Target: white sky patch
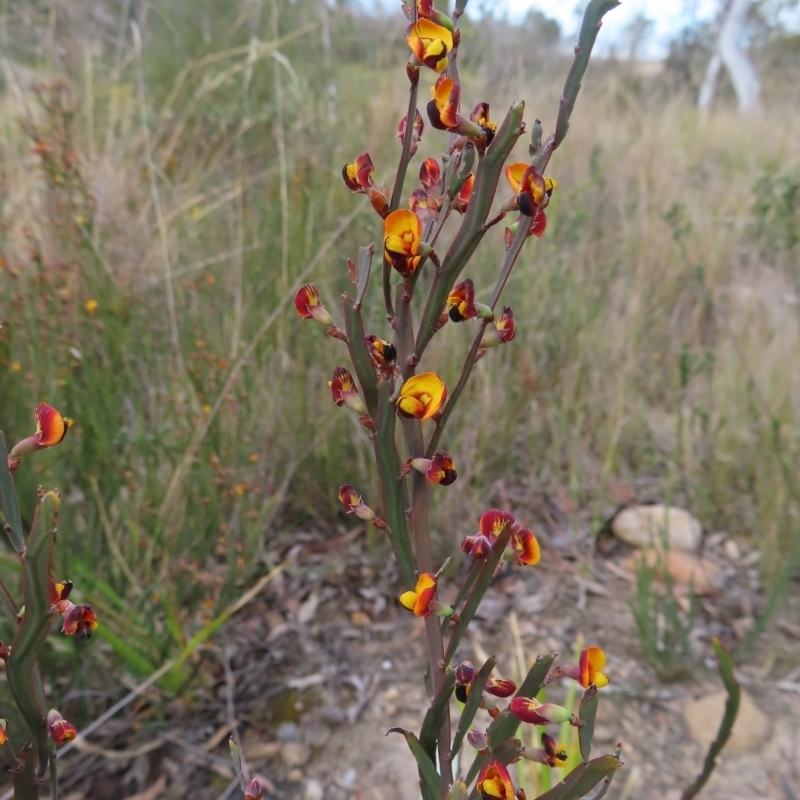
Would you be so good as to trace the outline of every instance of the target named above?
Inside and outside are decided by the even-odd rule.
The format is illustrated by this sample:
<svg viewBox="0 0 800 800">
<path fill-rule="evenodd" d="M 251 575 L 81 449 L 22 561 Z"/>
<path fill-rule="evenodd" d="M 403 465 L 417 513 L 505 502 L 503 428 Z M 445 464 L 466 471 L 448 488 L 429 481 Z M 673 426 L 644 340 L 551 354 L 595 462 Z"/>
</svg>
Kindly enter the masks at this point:
<svg viewBox="0 0 800 800">
<path fill-rule="evenodd" d="M 626 52 L 630 40 L 629 25 L 640 14 L 653 21 L 654 26 L 646 44 L 645 55 L 655 57 L 664 55 L 668 41 L 684 27 L 696 21 L 713 17 L 719 7 L 719 0 L 623 0 L 622 5 L 606 14 L 598 44 L 605 51 L 612 44 Z M 522 18 L 529 9 L 537 9 L 561 24 L 563 34 L 569 37 L 577 32 L 581 17 L 577 10 L 585 5 L 574 0 L 496 0 L 491 6 L 495 15 L 500 16 L 506 15 L 512 20 Z M 475 2 L 476 9 L 471 8 L 473 2 L 467 5 L 468 12 L 479 10 L 481 3 Z"/>
</svg>

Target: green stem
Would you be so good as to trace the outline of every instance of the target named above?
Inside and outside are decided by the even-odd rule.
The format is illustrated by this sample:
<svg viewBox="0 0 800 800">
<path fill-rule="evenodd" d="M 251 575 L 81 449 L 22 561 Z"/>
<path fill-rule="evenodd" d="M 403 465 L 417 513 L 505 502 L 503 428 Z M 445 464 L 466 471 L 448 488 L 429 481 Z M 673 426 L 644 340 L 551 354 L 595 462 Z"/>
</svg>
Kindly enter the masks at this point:
<svg viewBox="0 0 800 800">
<path fill-rule="evenodd" d="M 427 449 L 426 457 L 430 459 L 438 446 L 445 426 L 460 396 L 467 384 L 476 363 L 475 359 L 488 322 L 482 321 L 465 360 L 458 383 L 450 395 L 443 411 L 437 422 L 436 428 L 432 436 Z M 489 306 L 494 310 L 525 242 L 528 237 L 531 218 L 523 215 L 511 246 L 506 253 L 500 273 L 490 300 Z"/>
<path fill-rule="evenodd" d="M 378 402 L 377 393 L 377 381 L 376 372 L 371 360 L 364 336 L 363 322 L 360 310 L 346 292 L 342 297 L 342 305 L 345 322 L 345 328 L 348 339 L 347 344 L 350 357 L 364 397 L 368 412 L 373 419 L 376 415 Z"/>
<path fill-rule="evenodd" d="M 6 530 L 12 545 L 19 555 L 25 551 L 25 543 L 18 500 L 12 477 L 8 470 L 8 451 L 3 433 L 0 431 L 0 504 L 3 510 L 6 522 Z"/>
<path fill-rule="evenodd" d="M 458 276 L 473 254 L 486 232 L 485 224 L 492 204 L 503 167 L 515 144 L 524 131 L 523 122 L 524 102 L 511 107 L 496 135 L 477 168 L 473 194 L 462 224 L 442 262 L 442 268 L 437 270 L 421 320 L 415 346 L 415 358 L 419 362 L 436 329 L 437 322 L 445 305 L 447 295 Z"/>
<path fill-rule="evenodd" d="M 378 385 L 378 401 L 375 421 L 376 427 L 373 440 L 375 457 L 381 488 L 385 520 L 390 528 L 390 538 L 404 584 L 409 589 L 413 588 L 416 582 L 413 556 L 408 532 L 403 483 L 400 477 L 401 466 L 395 439 L 396 412 L 392 399 L 389 384 L 386 380 L 379 380 Z"/>
<path fill-rule="evenodd" d="M 602 18 L 607 12 L 620 5 L 620 0 L 590 0 L 585 12 L 573 61 L 566 80 L 560 103 L 555 133 L 550 135 L 534 160 L 535 166 L 543 173 L 553 152 L 564 140 L 568 132 L 570 119 L 596 39 L 602 25 Z"/>
</svg>

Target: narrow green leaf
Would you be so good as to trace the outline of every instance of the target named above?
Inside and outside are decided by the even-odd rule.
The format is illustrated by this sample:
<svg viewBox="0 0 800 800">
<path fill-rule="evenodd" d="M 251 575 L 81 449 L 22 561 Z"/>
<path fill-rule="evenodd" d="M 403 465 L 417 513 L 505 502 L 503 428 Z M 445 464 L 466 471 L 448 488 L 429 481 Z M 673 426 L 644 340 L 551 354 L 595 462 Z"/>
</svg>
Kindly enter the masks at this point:
<svg viewBox="0 0 800 800">
<path fill-rule="evenodd" d="M 25 547 L 24 535 L 22 527 L 20 509 L 13 479 L 8 470 L 8 453 L 4 435 L 0 431 L 0 500 L 7 525 L 10 527 L 10 537 L 12 545 L 19 554 Z"/>
<path fill-rule="evenodd" d="M 420 742 L 431 760 L 435 762 L 438 736 L 449 702 L 455 687 L 455 673 L 452 669 L 445 673 L 445 680 L 425 716 L 420 733 Z"/>
<path fill-rule="evenodd" d="M 711 775 L 716 766 L 716 760 L 730 736 L 738 713 L 741 700 L 741 688 L 733 672 L 733 661 L 729 652 L 724 648 L 719 640 L 715 638 L 711 642 L 718 661 L 718 667 L 720 676 L 728 695 L 722 720 L 715 739 L 710 746 L 703 765 L 701 772 L 692 784 L 683 792 L 681 800 L 692 800 L 701 790 Z"/>
<path fill-rule="evenodd" d="M 539 693 L 548 675 L 557 656 L 556 652 L 551 652 L 543 656 L 538 656 L 518 690 L 516 696 L 533 698 Z M 496 743 L 498 746 L 515 735 L 520 724 L 519 720 L 507 711 L 502 711 L 493 721 L 489 727 L 487 734 L 491 742 Z M 470 768 L 467 778 L 468 783 L 474 779 L 483 766 L 488 760 L 487 756 L 478 755 Z"/>
<path fill-rule="evenodd" d="M 473 617 L 492 581 L 496 567 L 502 557 L 510 538 L 512 531 L 511 526 L 507 525 L 504 531 L 499 535 L 487 560 L 476 582 L 474 587 L 461 611 L 456 610 L 459 614 L 459 619 L 451 636 L 445 655 L 445 663 L 449 663 L 453 657 L 462 637 Z"/>
<path fill-rule="evenodd" d="M 585 763 L 581 764 L 560 783 L 544 794 L 539 796 L 538 800 L 580 800 L 599 783 L 612 774 L 623 764 L 616 755 L 606 755 Z"/>
<path fill-rule="evenodd" d="M 360 308 L 366 291 L 371 273 L 372 262 L 375 250 L 374 243 L 367 246 L 362 246 L 359 250 L 357 295 L 355 305 Z"/>
<path fill-rule="evenodd" d="M 451 751 L 451 761 L 455 758 L 461 747 L 463 740 L 470 728 L 479 708 L 481 697 L 487 682 L 497 662 L 496 656 L 491 656 L 480 669 L 471 688 L 462 712 L 454 739 Z"/>
<path fill-rule="evenodd" d="M 428 755 L 417 737 L 409 731 L 395 726 L 387 731 L 387 735 L 392 732 L 401 733 L 405 738 L 408 745 L 418 764 L 421 788 L 423 800 L 440 800 L 441 796 L 440 789 L 440 777 L 436 770 L 434 763 Z"/>
<path fill-rule="evenodd" d="M 598 704 L 598 694 L 597 687 L 592 685 L 585 692 L 580 702 L 578 715 L 583 725 L 578 730 L 580 750 L 583 762 L 588 762 L 590 757 L 595 725 L 595 721 Z"/>
<path fill-rule="evenodd" d="M 375 368 L 372 363 L 364 338 L 365 334 L 361 312 L 349 295 L 345 292 L 342 297 L 342 305 L 345 322 L 345 328 L 348 338 L 348 350 L 364 399 L 369 414 L 374 418 L 377 411 L 377 377 Z"/>
<path fill-rule="evenodd" d="M 416 582 L 414 563 L 407 525 L 404 488 L 400 475 L 400 462 L 395 439 L 396 414 L 388 382 L 381 379 L 378 383 L 378 402 L 375 420 L 376 428 L 373 440 L 376 463 L 381 486 L 384 510 L 384 518 L 390 528 L 390 538 L 402 577 L 407 588 L 412 589 Z"/>
<path fill-rule="evenodd" d="M 99 639 L 109 644 L 112 649 L 125 663 L 126 668 L 139 675 L 149 675 L 156 671 L 157 667 L 152 664 L 150 660 L 128 641 L 114 633 L 106 623 L 97 628 L 94 634 Z"/>
</svg>

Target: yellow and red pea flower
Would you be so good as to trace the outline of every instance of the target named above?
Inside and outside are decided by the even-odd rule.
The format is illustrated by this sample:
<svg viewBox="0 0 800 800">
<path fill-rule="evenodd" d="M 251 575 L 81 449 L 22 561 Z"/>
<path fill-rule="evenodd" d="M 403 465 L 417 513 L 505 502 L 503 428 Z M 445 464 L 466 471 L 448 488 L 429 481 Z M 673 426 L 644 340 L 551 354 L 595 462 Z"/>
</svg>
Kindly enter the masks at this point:
<svg viewBox="0 0 800 800">
<path fill-rule="evenodd" d="M 500 761 L 492 761 L 484 766 L 477 778 L 476 788 L 483 798 L 488 798 L 504 800 L 513 800 L 515 793 L 509 773 L 505 765 Z"/>
<path fill-rule="evenodd" d="M 21 457 L 58 444 L 63 440 L 72 422 L 69 418 L 64 417 L 53 407 L 43 402 L 37 406 L 35 412 L 36 432 L 16 444 L 9 453 L 8 464 L 9 471 L 13 474 L 19 464 Z"/>
<path fill-rule="evenodd" d="M 489 348 L 512 341 L 516 333 L 516 327 L 512 309 L 508 306 L 504 307 L 500 316 L 495 319 L 495 329 L 486 332 L 481 342 L 481 348 Z"/>
<path fill-rule="evenodd" d="M 509 513 L 494 509 L 487 511 L 480 517 L 479 532 L 475 535 L 466 537 L 461 544 L 462 551 L 470 555 L 477 560 L 484 560 L 491 554 L 495 542 L 506 526 L 515 524 L 515 518 Z"/>
<path fill-rule="evenodd" d="M 414 121 L 412 128 L 411 139 L 410 156 L 413 157 L 418 149 L 418 142 L 421 140 L 424 129 L 424 124 L 423 119 L 418 109 L 415 109 Z M 408 118 L 407 115 L 399 122 L 397 137 L 403 141 L 407 131 Z"/>
<path fill-rule="evenodd" d="M 450 320 L 457 323 L 470 319 L 475 318 L 478 314 L 474 301 L 474 285 L 472 279 L 467 279 L 462 282 L 455 285 L 448 296 L 446 303 L 446 307 Z"/>
<path fill-rule="evenodd" d="M 541 556 L 540 548 L 538 542 L 533 533 L 530 529 L 518 527 L 513 530 L 511 538 L 510 544 L 515 556 L 515 563 L 522 566 L 532 566 L 539 563 Z"/>
<path fill-rule="evenodd" d="M 349 189 L 355 193 L 365 193 L 373 184 L 372 176 L 374 171 L 374 165 L 368 152 L 363 152 L 352 162 L 343 166 L 342 171 L 342 175 L 345 182 Z"/>
<path fill-rule="evenodd" d="M 50 595 L 50 600 L 51 606 L 54 606 L 60 602 L 68 599 L 73 587 L 73 583 L 69 580 L 65 580 L 57 583 L 51 574 L 49 577 Z"/>
<path fill-rule="evenodd" d="M 601 671 L 605 665 L 606 661 L 606 657 L 604 652 L 601 648 L 594 646 L 583 649 L 580 655 L 579 664 L 580 675 L 578 681 L 583 688 L 587 688 L 591 685 L 601 688 L 609 684 L 609 678 Z"/>
<path fill-rule="evenodd" d="M 545 764 L 551 767 L 562 767 L 566 765 L 568 757 L 566 749 L 561 745 L 556 742 L 555 738 L 547 733 L 543 733 L 541 738 L 542 744 L 542 748 L 527 748 L 523 751 L 522 757 L 530 761 Z"/>
<path fill-rule="evenodd" d="M 340 486 L 338 496 L 340 501 L 345 507 L 346 513 L 354 515 L 360 519 L 371 522 L 375 520 L 376 516 L 368 506 L 364 503 L 362 498 L 352 485 L 346 484 Z"/>
<path fill-rule="evenodd" d="M 473 111 L 470 115 L 470 120 L 478 125 L 482 128 L 485 138 L 484 146 L 491 144 L 497 129 L 497 123 L 491 120 L 489 103 L 483 102 L 479 102 L 475 107 Z"/>
<path fill-rule="evenodd" d="M 364 337 L 373 365 L 378 369 L 382 371 L 390 369 L 397 356 L 396 349 L 393 344 L 374 335 L 371 334 Z"/>
<path fill-rule="evenodd" d="M 4 746 L 8 741 L 6 730 L 7 729 L 8 721 L 4 719 L 0 719 L 0 747 Z"/>
<path fill-rule="evenodd" d="M 411 467 L 424 474 L 429 482 L 446 486 L 452 485 L 458 477 L 454 462 L 450 454 L 442 451 L 436 451 L 430 460 L 422 457 L 410 459 L 410 463 Z"/>
<path fill-rule="evenodd" d="M 456 196 L 451 201 L 449 206 L 462 215 L 467 211 L 471 197 L 475 179 L 475 175 L 470 173 Z"/>
<path fill-rule="evenodd" d="M 484 131 L 478 124 L 459 114 L 461 85 L 444 74 L 438 78 L 436 83 L 432 88 L 433 99 L 429 101 L 426 107 L 429 120 L 432 126 L 439 130 L 444 130 L 456 133 L 472 138 L 479 138 L 484 136 Z"/>
<path fill-rule="evenodd" d="M 349 371 L 342 367 L 337 366 L 334 370 L 333 377 L 329 384 L 334 402 L 339 406 L 346 405 L 352 410 L 360 414 L 366 414 L 366 407 L 358 392 L 353 379 Z"/>
<path fill-rule="evenodd" d="M 52 709 L 47 712 L 46 721 L 51 736 L 56 745 L 61 745 L 73 740 L 77 737 L 78 732 L 75 726 L 65 720 L 57 709 Z"/>
<path fill-rule="evenodd" d="M 416 60 L 438 73 L 444 72 L 448 64 L 448 53 L 452 51 L 454 44 L 452 32 L 445 27 L 427 19 L 423 18 L 409 26 L 406 32 L 406 40 Z"/>
<path fill-rule="evenodd" d="M 441 377 L 435 373 L 425 372 L 411 377 L 403 383 L 396 401 L 398 411 L 403 417 L 414 418 L 425 421 L 435 416 L 441 409 L 447 396 L 447 389 Z"/>
<path fill-rule="evenodd" d="M 91 638 L 92 634 L 97 628 L 99 623 L 96 613 L 92 607 L 88 605 L 77 605 L 73 604 L 69 601 L 62 601 L 61 605 L 68 604 L 61 612 L 63 615 L 63 632 L 67 635 L 74 635 L 81 640 L 87 640 Z"/>
<path fill-rule="evenodd" d="M 431 157 L 424 160 L 420 168 L 419 175 L 420 180 L 424 188 L 428 190 L 439 186 L 441 179 L 441 171 L 439 163 L 436 159 Z"/>
<path fill-rule="evenodd" d="M 412 192 L 409 198 L 409 208 L 417 217 L 422 225 L 429 220 L 438 218 L 442 202 L 442 198 L 437 198 L 431 194 L 424 188 L 420 187 Z"/>
<path fill-rule="evenodd" d="M 404 277 L 413 274 L 419 265 L 423 256 L 429 253 L 430 249 L 422 240 L 422 227 L 419 219 L 412 211 L 400 209 L 388 214 L 384 221 L 384 255 L 387 261 Z"/>
<path fill-rule="evenodd" d="M 437 586 L 437 579 L 429 573 L 423 573 L 419 576 L 414 590 L 410 590 L 403 593 L 399 599 L 401 605 L 410 610 L 418 617 L 426 617 L 432 614 L 431 604 L 435 597 Z"/>
<path fill-rule="evenodd" d="M 304 319 L 312 319 L 321 324 L 329 327 L 333 325 L 332 318 L 321 302 L 319 293 L 316 287 L 312 283 L 300 288 L 296 294 L 294 300 L 295 307 L 299 316 Z"/>
<path fill-rule="evenodd" d="M 262 800 L 263 796 L 263 790 L 258 780 L 254 778 L 246 785 L 244 792 L 244 800 Z"/>
<path fill-rule="evenodd" d="M 554 189 L 558 186 L 557 182 L 552 178 L 541 175 L 535 166 L 520 162 L 510 164 L 506 167 L 505 176 L 517 196 L 506 201 L 501 208 L 505 211 L 519 210 L 527 216 L 535 217 L 537 211 L 542 211 L 548 205 Z M 532 231 L 532 235 L 542 235 Z M 540 224 L 546 225 L 546 221 Z"/>
<path fill-rule="evenodd" d="M 547 703 L 543 704 L 533 698 L 521 697 L 517 696 L 510 703 L 508 709 L 516 718 L 523 722 L 536 725 L 544 725 L 555 723 L 569 722 L 572 726 L 580 726 L 580 720 L 566 708 L 553 704 Z"/>
</svg>

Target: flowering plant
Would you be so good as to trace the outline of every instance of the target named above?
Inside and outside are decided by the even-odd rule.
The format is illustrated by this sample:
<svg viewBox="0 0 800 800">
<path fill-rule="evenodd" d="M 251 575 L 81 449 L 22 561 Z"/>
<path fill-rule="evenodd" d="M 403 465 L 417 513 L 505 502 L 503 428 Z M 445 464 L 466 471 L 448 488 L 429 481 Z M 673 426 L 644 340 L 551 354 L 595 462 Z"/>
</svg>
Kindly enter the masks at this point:
<svg viewBox="0 0 800 800">
<path fill-rule="evenodd" d="M 16 602 L 4 582 L 0 579 L 0 605 L 17 623 L 16 634 L 10 647 L 0 642 L 0 665 L 5 667 L 11 698 L 23 723 L 24 730 L 12 731 L 5 719 L 0 720 L 0 758 L 13 776 L 15 800 L 39 800 L 39 788 L 49 777 L 51 797 L 57 797 L 56 747 L 76 739 L 77 729 L 54 708 L 48 708 L 39 661 L 54 618 L 63 617 L 62 633 L 83 640 L 89 639 L 98 626 L 97 615 L 91 606 L 75 603 L 70 599 L 73 585 L 69 580 L 56 580 L 50 567 L 55 546 L 60 496 L 58 490 L 45 491 L 40 485 L 38 503 L 29 535 L 25 538 L 13 476 L 25 456 L 59 444 L 67 434 L 71 422 L 51 406 L 41 403 L 35 410 L 36 432 L 17 443 L 8 453 L 4 436 L 0 431 L 0 504 L 5 520 L 5 530 L 20 562 L 22 603 Z"/>
<path fill-rule="evenodd" d="M 452 19 L 434 8 L 431 0 L 415 0 L 403 7 L 410 21 L 406 36 L 411 54 L 406 67 L 410 87 L 408 110 L 398 127 L 402 148 L 392 191 L 374 183 L 371 155 L 363 152 L 341 170 L 350 191 L 367 194 L 382 221 L 383 247 L 361 247 L 358 262 L 347 265 L 356 295 L 342 295 L 343 326 L 337 327 L 314 286 L 302 287 L 294 303 L 301 318 L 319 321 L 347 345 L 350 365 L 335 367 L 331 388 L 334 401 L 356 413 L 372 443 L 382 497 L 366 501 L 358 488 L 345 483 L 338 492 L 346 511 L 386 532 L 393 549 L 403 587 L 397 601 L 425 625 L 428 654 L 426 685 L 431 704 L 419 733 L 400 729 L 417 761 L 423 800 L 473 798 L 521 798 L 522 790 L 514 785 L 507 766 L 523 757 L 555 768 L 566 764 L 567 754 L 551 735 L 544 734 L 541 749 L 525 751 L 515 734 L 520 724 L 568 723 L 579 728 L 582 762 L 557 789 L 559 797 L 580 797 L 611 776 L 621 764 L 618 753 L 589 759 L 598 687 L 607 684 L 602 650 L 586 649 L 578 666 L 559 666 L 557 676 L 574 678 L 586 691 L 578 712 L 534 699 L 555 665 L 555 652 L 537 659 L 521 686 L 492 675 L 495 657 L 476 667 L 469 661 L 453 664 L 460 642 L 503 559 L 526 569 L 539 563 L 541 553 L 534 532 L 505 511 L 488 509 L 460 544 L 472 567 L 450 605 L 439 598 L 447 577 L 434 563 L 428 519 L 431 492 L 443 491 L 458 479 L 457 456 L 442 447 L 446 426 L 478 360 L 493 348 L 513 342 L 517 325 L 511 306 L 499 306 L 500 296 L 527 239 L 546 234 L 546 209 L 558 182 L 545 174 L 551 157 L 566 135 L 571 114 L 604 13 L 618 5 L 618 0 L 592 0 L 587 7 L 575 58 L 567 79 L 554 133 L 544 140 L 541 122 L 532 123 L 528 162 L 507 163 L 516 144 L 526 131 L 523 102 L 513 104 L 501 122 L 491 119 L 489 102 L 479 101 L 470 114 L 461 109 L 464 96 L 457 66 L 460 37 L 458 22 L 467 2 L 459 0 Z M 504 231 L 506 250 L 489 303 L 476 303 L 473 279 L 462 275 L 482 239 L 510 214 L 518 215 Z M 450 388 L 434 366 L 427 367 L 427 348 L 435 334 L 448 322 L 475 326 L 457 384 Z M 419 186 L 403 194 L 410 163 L 424 136 L 425 122 L 417 104 L 420 84 L 431 83 L 431 98 L 425 108 L 428 124 L 443 137 L 441 159 L 425 158 L 419 169 Z M 389 331 L 365 331 L 362 311 L 376 251 L 382 254 L 381 285 Z M 454 775 L 454 762 L 465 740 L 478 752 L 465 776 Z M 455 211 L 461 222 L 447 250 L 440 246 L 440 234 Z M 504 174 L 512 193 L 491 213 L 495 196 Z M 450 709 L 452 697 L 464 704 L 454 732 Z M 488 712 L 490 723 L 485 731 L 474 724 L 479 710 Z M 395 437 L 400 427 L 405 453 L 402 458 Z M 424 293 L 419 277 L 427 273 Z"/>
</svg>

